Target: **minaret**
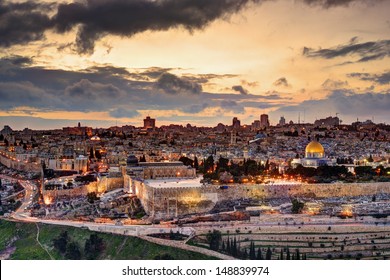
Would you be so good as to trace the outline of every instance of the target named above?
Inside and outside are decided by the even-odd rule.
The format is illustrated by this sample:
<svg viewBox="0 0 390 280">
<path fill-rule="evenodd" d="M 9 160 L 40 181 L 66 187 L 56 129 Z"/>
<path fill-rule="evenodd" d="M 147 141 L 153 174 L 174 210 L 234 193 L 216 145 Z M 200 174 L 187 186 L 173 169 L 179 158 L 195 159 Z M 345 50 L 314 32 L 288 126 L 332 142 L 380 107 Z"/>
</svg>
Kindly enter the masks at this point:
<svg viewBox="0 0 390 280">
<path fill-rule="evenodd" d="M 233 129 L 231 132 L 231 139 L 230 143 L 231 145 L 235 145 L 237 142 L 237 136 L 235 131 Z"/>
</svg>

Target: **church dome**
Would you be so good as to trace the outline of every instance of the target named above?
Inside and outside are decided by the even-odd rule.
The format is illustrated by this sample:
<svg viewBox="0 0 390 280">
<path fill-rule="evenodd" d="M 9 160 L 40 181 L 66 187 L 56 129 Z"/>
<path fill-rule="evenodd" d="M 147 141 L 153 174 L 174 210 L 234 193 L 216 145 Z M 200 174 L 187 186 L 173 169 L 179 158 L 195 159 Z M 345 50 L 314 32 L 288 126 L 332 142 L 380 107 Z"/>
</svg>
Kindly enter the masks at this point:
<svg viewBox="0 0 390 280">
<path fill-rule="evenodd" d="M 127 159 L 126 163 L 127 163 L 128 166 L 137 166 L 139 161 L 138 162 L 138 158 L 136 156 L 132 155 L 130 155 Z"/>
<path fill-rule="evenodd" d="M 323 158 L 324 156 L 325 155 L 323 146 L 318 142 L 316 141 L 312 141 L 306 146 L 305 153 L 305 157 L 308 158 Z"/>
</svg>

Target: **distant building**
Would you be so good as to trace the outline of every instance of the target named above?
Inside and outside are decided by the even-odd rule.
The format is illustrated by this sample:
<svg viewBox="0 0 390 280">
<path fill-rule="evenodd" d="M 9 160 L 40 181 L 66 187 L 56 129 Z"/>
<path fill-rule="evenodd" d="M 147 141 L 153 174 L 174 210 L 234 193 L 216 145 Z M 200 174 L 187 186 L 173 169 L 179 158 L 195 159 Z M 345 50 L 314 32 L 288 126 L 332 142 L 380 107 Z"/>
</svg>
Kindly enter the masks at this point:
<svg viewBox="0 0 390 280">
<path fill-rule="evenodd" d="M 286 121 L 284 117 L 285 116 L 281 116 L 281 117 L 279 121 L 279 126 L 283 126 L 286 125 Z"/>
<path fill-rule="evenodd" d="M 236 117 L 234 117 L 232 121 L 232 127 L 236 129 L 240 128 L 241 127 L 241 123 L 239 119 Z"/>
<path fill-rule="evenodd" d="M 138 165 L 143 168 L 143 179 L 159 179 L 180 178 L 196 178 L 196 170 L 190 166 L 186 166 L 180 161 L 176 162 L 140 162 Z"/>
<path fill-rule="evenodd" d="M 256 131 L 260 129 L 261 129 L 261 125 L 260 120 L 254 120 L 254 121 L 251 125 L 251 129 L 252 131 Z"/>
<path fill-rule="evenodd" d="M 266 128 L 270 126 L 269 117 L 267 114 L 264 114 L 260 115 L 260 125 L 262 128 Z"/>
<path fill-rule="evenodd" d="M 144 129 L 153 129 L 151 130 L 155 129 L 156 119 L 154 119 L 149 116 L 148 116 L 143 120 L 144 122 Z"/>
<path fill-rule="evenodd" d="M 90 137 L 93 135 L 93 131 L 92 127 L 88 127 L 84 126 L 85 127 L 80 126 L 80 124 L 79 122 L 77 127 L 63 127 L 63 133 L 70 136 L 81 136 Z"/>
<path fill-rule="evenodd" d="M 336 126 L 340 125 L 340 119 L 337 117 L 326 117 L 328 118 L 316 120 L 314 123 L 315 126 L 321 126 L 325 127 L 332 126 Z"/>
<path fill-rule="evenodd" d="M 8 135 L 12 133 L 13 131 L 10 126 L 6 125 L 4 127 L 0 132 L 0 133 L 4 135 Z"/>
</svg>

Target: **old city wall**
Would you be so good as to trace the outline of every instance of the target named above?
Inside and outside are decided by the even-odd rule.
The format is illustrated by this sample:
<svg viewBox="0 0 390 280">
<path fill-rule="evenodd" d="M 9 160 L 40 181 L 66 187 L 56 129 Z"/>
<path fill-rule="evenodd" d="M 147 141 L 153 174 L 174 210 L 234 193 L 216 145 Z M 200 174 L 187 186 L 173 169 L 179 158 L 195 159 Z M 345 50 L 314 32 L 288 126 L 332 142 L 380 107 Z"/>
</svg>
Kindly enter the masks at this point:
<svg viewBox="0 0 390 280">
<path fill-rule="evenodd" d="M 390 183 L 362 183 L 340 184 L 313 184 L 291 185 L 241 185 L 231 186 L 227 189 L 221 189 L 217 186 L 204 186 L 196 188 L 170 188 L 154 189 L 138 181 L 136 187 L 138 197 L 139 197 L 147 213 L 157 219 L 171 218 L 193 213 L 206 213 L 212 209 L 218 201 L 250 198 L 258 200 L 296 197 L 318 198 L 337 197 L 351 197 L 365 195 L 371 195 L 379 193 L 390 193 Z"/>
<path fill-rule="evenodd" d="M 63 190 L 43 190 L 43 195 L 46 201 L 52 201 L 57 198 L 66 198 L 82 196 L 86 196 L 88 193 L 95 192 L 99 194 L 109 191 L 124 187 L 123 186 L 123 177 L 118 178 L 104 178 L 98 182 L 93 182 L 83 186 L 71 189 Z"/>
<path fill-rule="evenodd" d="M 0 156 L 0 163 L 9 168 L 20 171 L 35 172 L 39 172 L 40 170 L 40 165 L 35 163 L 28 163 L 15 161 L 3 156 Z"/>
</svg>

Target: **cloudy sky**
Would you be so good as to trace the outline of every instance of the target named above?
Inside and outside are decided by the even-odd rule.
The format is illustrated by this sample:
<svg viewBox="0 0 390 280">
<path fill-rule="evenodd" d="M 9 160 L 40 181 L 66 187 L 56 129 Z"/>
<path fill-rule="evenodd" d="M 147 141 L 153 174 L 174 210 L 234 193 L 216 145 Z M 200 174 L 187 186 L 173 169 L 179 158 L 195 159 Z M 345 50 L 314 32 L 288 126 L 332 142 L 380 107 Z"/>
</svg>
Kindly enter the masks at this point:
<svg viewBox="0 0 390 280">
<path fill-rule="evenodd" d="M 147 114 L 157 119 L 157 125 L 173 123 L 215 126 L 220 122 L 230 124 L 233 117 L 238 117 L 242 123 L 250 124 L 263 113 L 269 113 L 272 124 L 276 124 L 281 116 L 296 123 L 299 114 L 308 123 L 337 113 L 344 123 L 374 118 L 375 122 L 390 122 L 390 0 L 365 1 L 361 0 L 138 0 L 26 1 L 0 0 L 0 125 L 9 124 L 13 129 L 34 128 L 54 128 L 81 123 L 95 127 L 106 127 L 126 124 L 139 126 Z"/>
</svg>

